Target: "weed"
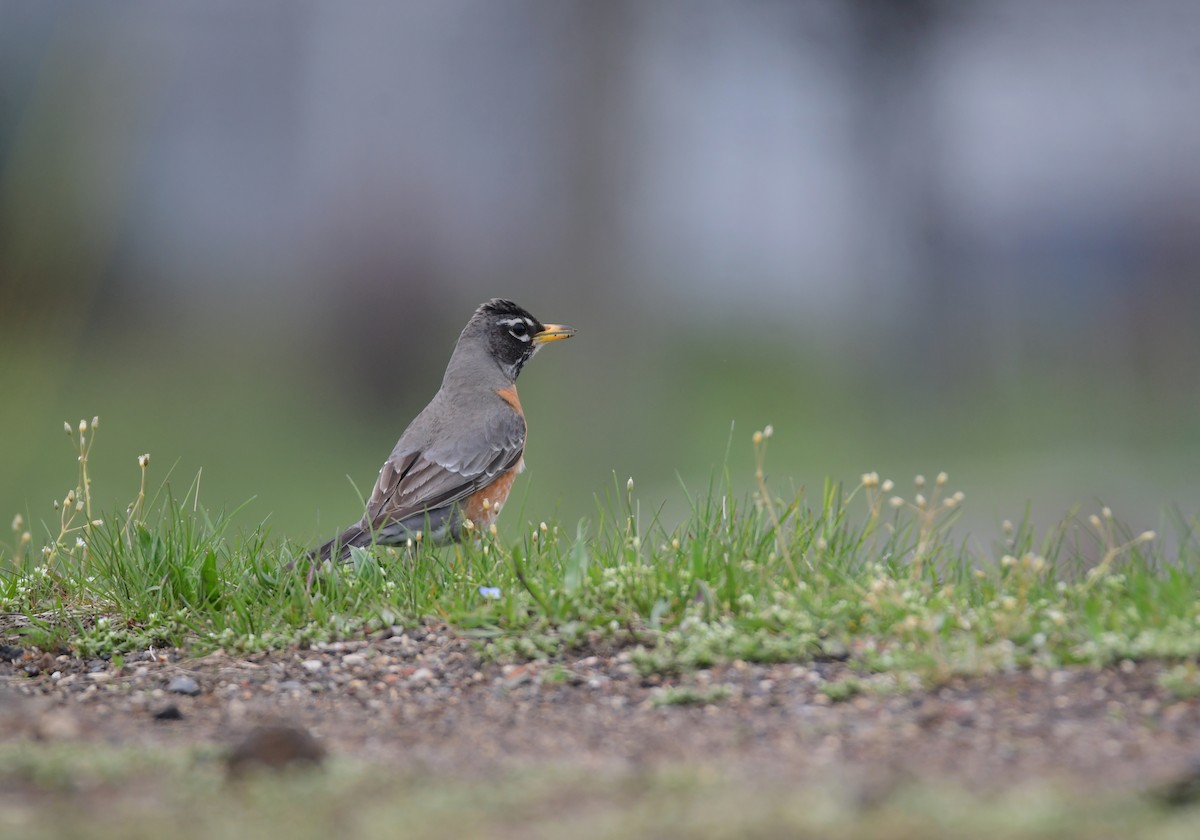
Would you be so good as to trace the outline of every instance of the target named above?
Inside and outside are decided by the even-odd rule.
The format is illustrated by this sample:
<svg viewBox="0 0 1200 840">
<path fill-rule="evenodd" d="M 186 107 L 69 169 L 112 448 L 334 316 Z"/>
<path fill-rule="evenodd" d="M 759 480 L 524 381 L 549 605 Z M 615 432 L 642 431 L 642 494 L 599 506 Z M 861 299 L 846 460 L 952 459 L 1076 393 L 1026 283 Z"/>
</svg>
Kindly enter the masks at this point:
<svg viewBox="0 0 1200 840">
<path fill-rule="evenodd" d="M 709 705 L 718 704 L 726 700 L 733 694 L 729 686 L 721 684 L 709 686 L 671 686 L 658 689 L 652 694 L 651 701 L 654 706 L 701 705 Z"/>
<path fill-rule="evenodd" d="M 842 680 L 826 683 L 823 687 L 822 692 L 831 702 L 838 703 L 847 701 L 863 693 L 864 685 L 860 680 L 854 677 L 848 677 Z"/>
<path fill-rule="evenodd" d="M 1193 660 L 1174 667 L 1160 675 L 1159 680 L 1160 687 L 1176 700 L 1189 700 L 1200 696 L 1200 669 Z"/>
</svg>

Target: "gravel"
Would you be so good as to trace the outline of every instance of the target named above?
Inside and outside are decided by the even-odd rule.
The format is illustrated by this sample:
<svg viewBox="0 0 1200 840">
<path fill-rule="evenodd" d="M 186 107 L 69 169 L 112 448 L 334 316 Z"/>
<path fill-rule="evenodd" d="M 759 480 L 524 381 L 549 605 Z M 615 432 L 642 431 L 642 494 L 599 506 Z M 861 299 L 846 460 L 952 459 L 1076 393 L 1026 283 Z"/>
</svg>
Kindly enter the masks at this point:
<svg viewBox="0 0 1200 840">
<path fill-rule="evenodd" d="M 245 655 L 217 652 L 192 660 L 175 650 L 126 654 L 120 669 L 29 649 L 0 662 L 0 738 L 225 748 L 232 754 L 263 726 L 291 728 L 314 737 L 313 745 L 296 735 L 298 756 L 332 755 L 431 772 L 486 776 L 520 765 L 555 763 L 586 767 L 639 767 L 684 763 L 777 780 L 858 779 L 875 788 L 912 780 L 951 780 L 972 790 L 998 792 L 1039 779 L 1090 792 L 1143 790 L 1194 774 L 1200 760 L 1200 698 L 1176 699 L 1158 684 L 1164 664 L 1127 662 L 1107 669 L 1034 670 L 955 679 L 932 689 L 900 685 L 892 675 L 856 674 L 843 663 L 753 664 L 737 662 L 673 678 L 638 675 L 627 651 L 588 652 L 553 663 L 483 664 L 474 646 L 444 626 L 432 625 L 368 640 Z M 854 677 L 862 690 L 840 703 L 827 687 Z M 675 706 L 667 697 L 693 700 Z"/>
</svg>

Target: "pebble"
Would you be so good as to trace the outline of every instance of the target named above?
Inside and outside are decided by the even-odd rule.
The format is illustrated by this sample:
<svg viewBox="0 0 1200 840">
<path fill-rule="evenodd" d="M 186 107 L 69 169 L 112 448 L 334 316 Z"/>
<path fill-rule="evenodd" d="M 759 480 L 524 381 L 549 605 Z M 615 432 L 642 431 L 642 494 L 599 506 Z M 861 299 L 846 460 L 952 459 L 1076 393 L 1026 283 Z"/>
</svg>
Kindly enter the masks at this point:
<svg viewBox="0 0 1200 840">
<path fill-rule="evenodd" d="M 236 778 L 253 769 L 278 770 L 290 765 L 320 766 L 327 754 L 324 748 L 303 726 L 287 724 L 276 724 L 257 727 L 245 736 L 231 751 L 226 760 L 230 777 Z"/>
<path fill-rule="evenodd" d="M 310 673 L 315 673 L 323 669 L 324 663 L 318 659 L 309 659 L 302 662 L 302 667 Z"/>
<path fill-rule="evenodd" d="M 175 721 L 183 719 L 183 715 L 178 706 L 172 703 L 162 708 L 153 715 L 155 720 L 164 721 Z"/>
<path fill-rule="evenodd" d="M 51 741 L 64 741 L 78 738 L 81 730 L 79 723 L 75 717 L 63 711 L 53 711 L 43 715 L 36 725 L 35 730 L 40 738 Z"/>
<path fill-rule="evenodd" d="M 507 665 L 502 669 L 503 673 L 502 682 L 505 688 L 511 689 L 534 681 L 537 675 L 533 665 Z"/>
<path fill-rule="evenodd" d="M 409 679 L 413 682 L 425 682 L 431 680 L 433 677 L 433 673 L 429 668 L 423 667 L 415 670 L 411 675 Z"/>
<path fill-rule="evenodd" d="M 196 696 L 201 693 L 201 689 L 197 681 L 191 677 L 186 675 L 180 675 L 173 678 L 169 683 L 167 687 L 167 691 L 173 693 L 182 694 L 188 696 Z"/>
<path fill-rule="evenodd" d="M 367 662 L 367 658 L 363 655 L 359 653 L 351 653 L 342 657 L 342 664 L 348 667 L 361 667 L 365 666 Z"/>
</svg>

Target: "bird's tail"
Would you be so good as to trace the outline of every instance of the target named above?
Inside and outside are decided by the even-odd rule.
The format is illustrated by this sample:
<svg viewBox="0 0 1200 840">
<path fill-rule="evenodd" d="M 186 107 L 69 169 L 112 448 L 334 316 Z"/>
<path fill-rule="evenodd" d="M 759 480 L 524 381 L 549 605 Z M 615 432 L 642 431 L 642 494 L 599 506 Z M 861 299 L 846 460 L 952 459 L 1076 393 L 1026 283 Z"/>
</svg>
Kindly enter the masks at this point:
<svg viewBox="0 0 1200 840">
<path fill-rule="evenodd" d="M 372 538 L 370 531 L 362 526 L 361 522 L 348 528 L 335 537 L 314 550 L 310 555 L 313 565 L 319 565 L 327 560 L 341 562 L 349 558 L 351 547 L 363 547 L 371 544 Z"/>
</svg>

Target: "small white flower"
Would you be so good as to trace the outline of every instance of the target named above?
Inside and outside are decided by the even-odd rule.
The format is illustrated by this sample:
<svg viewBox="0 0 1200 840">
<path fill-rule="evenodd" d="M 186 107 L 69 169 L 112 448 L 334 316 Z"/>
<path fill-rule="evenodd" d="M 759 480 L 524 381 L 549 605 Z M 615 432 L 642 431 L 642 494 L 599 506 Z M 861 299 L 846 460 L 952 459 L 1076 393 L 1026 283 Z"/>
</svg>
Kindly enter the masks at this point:
<svg viewBox="0 0 1200 840">
<path fill-rule="evenodd" d="M 480 595 L 485 599 L 494 600 L 501 598 L 501 591 L 499 587 L 480 586 L 478 590 Z"/>
</svg>

